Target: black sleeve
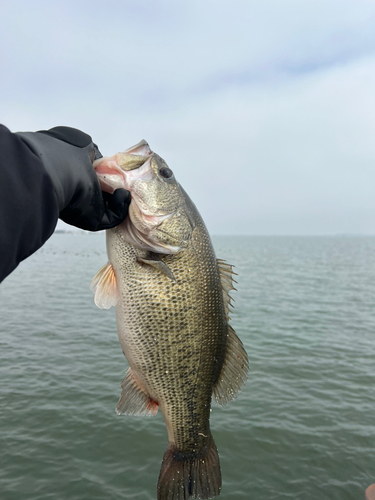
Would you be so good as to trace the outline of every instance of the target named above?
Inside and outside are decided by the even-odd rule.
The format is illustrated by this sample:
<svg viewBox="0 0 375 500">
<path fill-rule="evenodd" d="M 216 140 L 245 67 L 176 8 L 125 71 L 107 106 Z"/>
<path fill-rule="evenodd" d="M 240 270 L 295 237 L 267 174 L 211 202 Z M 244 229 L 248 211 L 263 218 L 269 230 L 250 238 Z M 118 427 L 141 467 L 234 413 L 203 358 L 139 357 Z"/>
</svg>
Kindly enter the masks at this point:
<svg viewBox="0 0 375 500">
<path fill-rule="evenodd" d="M 59 214 L 58 202 L 52 182 L 39 158 L 17 135 L 13 134 L 5 127 L 0 124 L 0 282 L 17 267 L 19 263 L 40 248 L 52 234 L 56 226 Z"/>
</svg>

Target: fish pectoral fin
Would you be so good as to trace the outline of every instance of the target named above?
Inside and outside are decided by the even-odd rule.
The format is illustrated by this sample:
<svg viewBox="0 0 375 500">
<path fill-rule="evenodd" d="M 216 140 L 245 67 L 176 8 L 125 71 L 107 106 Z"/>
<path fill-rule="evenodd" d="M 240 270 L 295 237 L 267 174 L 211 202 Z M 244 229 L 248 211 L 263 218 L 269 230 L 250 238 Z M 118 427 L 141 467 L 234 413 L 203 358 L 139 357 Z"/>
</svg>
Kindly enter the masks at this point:
<svg viewBox="0 0 375 500">
<path fill-rule="evenodd" d="M 224 406 L 234 399 L 236 398 L 247 378 L 248 371 L 249 367 L 247 354 L 241 341 L 231 326 L 228 323 L 228 329 L 226 349 L 224 357 L 224 360 L 220 374 L 216 383 L 213 389 L 213 395 L 217 404 L 221 406 Z"/>
<path fill-rule="evenodd" d="M 109 262 L 101 268 L 96 274 L 93 279 L 90 286 L 91 291 L 94 293 L 94 300 L 97 307 L 104 309 L 108 309 L 112 306 L 116 305 L 119 299 L 119 294 L 118 290 L 116 277 L 115 272 L 112 265 Z"/>
<path fill-rule="evenodd" d="M 151 253 L 146 257 L 137 257 L 137 261 L 144 264 L 151 266 L 157 270 L 158 271 L 165 275 L 173 281 L 176 282 L 176 280 L 173 273 L 170 269 L 156 254 L 151 254 Z"/>
<path fill-rule="evenodd" d="M 125 415 L 142 416 L 153 416 L 157 414 L 158 408 L 158 403 L 153 400 L 145 391 L 136 380 L 132 371 L 129 367 L 126 376 L 121 384 L 122 391 L 121 396 L 116 407 L 116 413 L 120 415 L 127 414 Z"/>
</svg>

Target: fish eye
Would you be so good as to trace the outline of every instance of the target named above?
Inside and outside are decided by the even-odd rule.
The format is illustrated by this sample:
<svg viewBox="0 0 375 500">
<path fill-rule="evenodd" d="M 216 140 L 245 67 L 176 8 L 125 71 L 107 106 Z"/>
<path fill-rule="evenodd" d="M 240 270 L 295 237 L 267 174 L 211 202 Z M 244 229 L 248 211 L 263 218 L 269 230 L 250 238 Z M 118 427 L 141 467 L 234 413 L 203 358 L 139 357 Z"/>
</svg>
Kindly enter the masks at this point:
<svg viewBox="0 0 375 500">
<path fill-rule="evenodd" d="M 170 168 L 166 167 L 161 167 L 159 171 L 160 175 L 164 178 L 169 179 L 173 176 L 173 172 Z"/>
</svg>

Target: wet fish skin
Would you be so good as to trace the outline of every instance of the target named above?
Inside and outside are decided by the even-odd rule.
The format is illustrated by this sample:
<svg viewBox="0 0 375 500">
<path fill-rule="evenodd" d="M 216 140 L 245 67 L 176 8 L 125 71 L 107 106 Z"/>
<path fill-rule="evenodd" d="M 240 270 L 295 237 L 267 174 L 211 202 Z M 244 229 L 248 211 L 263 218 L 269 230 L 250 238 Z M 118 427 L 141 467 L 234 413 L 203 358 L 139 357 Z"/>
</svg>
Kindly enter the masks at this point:
<svg viewBox="0 0 375 500">
<path fill-rule="evenodd" d="M 171 449 L 182 456 L 202 454 L 202 460 L 213 445 L 209 425 L 212 391 L 220 373 L 227 335 L 219 279 L 216 270 L 216 261 L 209 241 L 199 221 L 192 235 L 191 245 L 182 253 L 161 258 L 172 272 L 176 282 L 149 266 L 139 264 L 138 257 L 145 254 L 124 242 L 118 229 L 111 230 L 108 235 L 108 254 L 116 273 L 121 298 L 116 308 L 116 317 L 120 342 L 135 379 L 153 401 L 157 402 L 166 422 Z M 220 472 L 217 458 L 215 477 L 216 483 L 215 494 L 219 492 Z M 138 411 L 136 407 L 127 409 L 127 413 Z"/>
<path fill-rule="evenodd" d="M 184 244 L 178 253 L 160 254 L 130 244 L 122 226 L 107 231 L 107 250 L 110 264 L 114 272 L 117 293 L 116 318 L 120 343 L 130 366 L 122 385 L 122 393 L 116 410 L 119 414 L 154 415 L 160 407 L 167 427 L 169 444 L 164 456 L 158 484 L 158 500 L 186 500 L 191 497 L 206 499 L 219 495 L 221 487 L 221 474 L 218 454 L 210 430 L 209 422 L 212 393 L 221 405 L 233 399 L 245 380 L 248 367 L 246 354 L 240 341 L 229 325 L 229 292 L 232 287 L 231 270 L 227 264 L 217 261 L 208 232 L 198 211 L 182 188 L 178 186 L 181 198 L 178 208 L 191 228 L 189 240 L 184 227 Z M 167 228 L 173 236 L 176 224 Z M 175 241 L 180 240 L 176 227 Z M 153 193 L 154 203 L 158 194 Z"/>
</svg>

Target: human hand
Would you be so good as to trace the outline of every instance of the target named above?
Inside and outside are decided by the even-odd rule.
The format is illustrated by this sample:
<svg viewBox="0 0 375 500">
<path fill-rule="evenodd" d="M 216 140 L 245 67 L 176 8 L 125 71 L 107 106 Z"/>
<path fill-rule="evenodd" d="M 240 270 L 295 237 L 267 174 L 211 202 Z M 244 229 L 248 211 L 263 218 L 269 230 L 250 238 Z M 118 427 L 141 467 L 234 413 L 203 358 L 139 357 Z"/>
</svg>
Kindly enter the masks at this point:
<svg viewBox="0 0 375 500">
<path fill-rule="evenodd" d="M 375 484 L 371 484 L 366 490 L 365 495 L 366 500 L 375 500 Z"/>
<path fill-rule="evenodd" d="M 112 194 L 102 192 L 94 170 L 92 164 L 94 160 L 102 157 L 101 153 L 93 142 L 90 136 L 79 130 L 73 128 L 62 126 L 36 132 L 21 132 L 17 134 L 40 159 L 51 179 L 54 186 L 61 219 L 69 224 L 85 230 L 94 231 L 112 228 L 119 224 L 126 218 L 131 198 L 129 192 L 124 189 L 118 189 Z"/>
</svg>

